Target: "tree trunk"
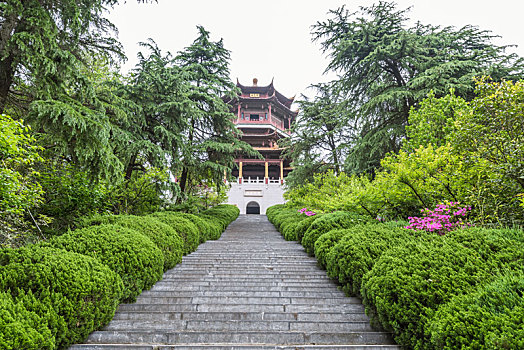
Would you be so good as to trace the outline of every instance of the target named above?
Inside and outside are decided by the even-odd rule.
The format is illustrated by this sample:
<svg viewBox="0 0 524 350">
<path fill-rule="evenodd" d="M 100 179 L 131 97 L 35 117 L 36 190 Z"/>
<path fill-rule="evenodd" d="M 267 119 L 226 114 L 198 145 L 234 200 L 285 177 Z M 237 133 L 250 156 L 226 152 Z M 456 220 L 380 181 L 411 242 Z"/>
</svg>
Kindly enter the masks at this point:
<svg viewBox="0 0 524 350">
<path fill-rule="evenodd" d="M 4 113 L 8 100 L 9 91 L 13 81 L 14 70 L 13 67 L 13 56 L 9 56 L 4 59 L 0 61 L 0 113 Z"/>
<path fill-rule="evenodd" d="M 0 113 L 4 113 L 8 99 L 9 91 L 13 81 L 15 70 L 13 66 L 14 60 L 14 55 L 13 51 L 6 51 L 10 50 L 9 45 L 10 40 L 20 22 L 17 13 L 13 13 L 5 19 L 0 28 L 0 57 L 4 57 L 0 61 Z"/>
</svg>

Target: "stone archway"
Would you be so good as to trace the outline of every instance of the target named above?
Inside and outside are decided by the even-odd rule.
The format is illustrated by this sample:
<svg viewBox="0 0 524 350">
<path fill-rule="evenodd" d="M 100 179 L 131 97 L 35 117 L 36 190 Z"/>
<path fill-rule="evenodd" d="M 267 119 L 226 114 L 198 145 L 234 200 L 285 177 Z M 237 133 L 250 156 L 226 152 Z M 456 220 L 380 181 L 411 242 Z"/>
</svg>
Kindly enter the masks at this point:
<svg viewBox="0 0 524 350">
<path fill-rule="evenodd" d="M 256 201 L 252 201 L 248 203 L 246 207 L 246 214 L 260 214 L 260 205 Z"/>
</svg>

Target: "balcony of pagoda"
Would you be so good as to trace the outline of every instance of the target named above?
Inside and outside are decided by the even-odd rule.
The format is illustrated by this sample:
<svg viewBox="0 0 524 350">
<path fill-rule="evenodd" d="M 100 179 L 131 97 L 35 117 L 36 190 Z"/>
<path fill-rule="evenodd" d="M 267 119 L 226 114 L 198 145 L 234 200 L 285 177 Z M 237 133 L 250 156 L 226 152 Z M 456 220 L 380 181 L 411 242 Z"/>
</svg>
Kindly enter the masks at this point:
<svg viewBox="0 0 524 350">
<path fill-rule="evenodd" d="M 283 160 L 279 159 L 236 159 L 235 162 L 239 168 L 233 170 L 232 175 L 235 177 L 238 184 L 248 183 L 253 184 L 259 183 L 260 184 L 284 184 L 285 165 Z"/>
</svg>

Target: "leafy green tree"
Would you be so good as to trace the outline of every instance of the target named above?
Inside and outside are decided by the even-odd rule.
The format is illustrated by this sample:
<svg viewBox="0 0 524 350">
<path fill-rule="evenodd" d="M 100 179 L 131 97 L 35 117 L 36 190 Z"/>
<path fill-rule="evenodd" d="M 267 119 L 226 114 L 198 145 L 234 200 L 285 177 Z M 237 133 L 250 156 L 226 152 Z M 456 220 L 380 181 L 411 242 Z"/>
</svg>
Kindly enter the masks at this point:
<svg viewBox="0 0 524 350">
<path fill-rule="evenodd" d="M 353 119 L 358 123 L 357 141 L 352 147 L 346 160 L 346 170 L 359 172 L 372 171 L 379 166 L 380 160 L 389 152 L 399 150 L 403 140 L 410 110 L 414 107 L 432 91 L 438 97 L 445 95 L 451 89 L 467 100 L 473 98 L 474 88 L 473 76 L 488 75 L 495 79 L 517 79 L 523 76 L 524 61 L 515 54 L 505 54 L 506 46 L 496 46 L 490 42 L 495 36 L 489 32 L 469 25 L 459 29 L 422 24 L 418 22 L 409 27 L 408 10 L 397 10 L 394 3 L 382 1 L 370 7 L 361 7 L 360 11 L 352 13 L 344 7 L 331 11 L 329 20 L 316 23 L 313 27 L 313 40 L 321 43 L 322 51 L 328 54 L 330 61 L 325 71 L 334 71 L 341 77 L 333 83 L 347 101 L 348 107 L 358 111 Z"/>
<path fill-rule="evenodd" d="M 131 113 L 118 124 L 123 133 L 122 141 L 118 146 L 119 152 L 126 154 L 125 175 L 126 179 L 131 179 L 135 171 L 146 172 L 149 166 L 161 169 L 168 169 L 172 174 L 176 174 L 181 166 L 182 151 L 185 146 L 183 134 L 188 127 L 187 115 L 193 107 L 188 97 L 190 89 L 185 72 L 173 64 L 173 59 L 170 53 L 163 54 L 154 41 L 150 39 L 149 43 L 140 43 L 149 53 L 139 53 L 139 62 L 133 71 L 127 85 L 122 84 L 119 94 L 124 101 L 130 100 L 136 108 L 131 107 Z"/>
<path fill-rule="evenodd" d="M 42 159 L 39 153 L 40 149 L 36 144 L 34 137 L 30 133 L 30 128 L 21 121 L 16 121 L 4 114 L 0 114 L 0 244 L 10 244 L 26 231 L 27 223 L 23 215 L 26 210 L 33 207 L 42 201 L 42 187 L 36 178 L 37 174 L 34 168 L 34 163 Z"/>
<path fill-rule="evenodd" d="M 224 171 L 230 171 L 234 165 L 234 156 L 236 152 L 244 152 L 250 154 L 256 154 L 249 145 L 239 140 L 236 136 L 238 132 L 233 123 L 235 117 L 225 99 L 235 99 L 238 91 L 234 83 L 230 80 L 229 68 L 230 52 L 224 47 L 222 39 L 216 42 L 210 41 L 210 33 L 201 26 L 197 26 L 198 36 L 193 43 L 178 54 L 174 61 L 185 72 L 190 87 L 187 97 L 192 105 L 186 116 L 188 121 L 188 129 L 184 133 L 184 145 L 182 153 L 183 166 L 180 181 L 180 188 L 183 193 L 193 177 L 198 179 L 212 179 L 217 184 L 221 183 Z"/>
<path fill-rule="evenodd" d="M 351 137 L 354 133 L 354 128 L 350 123 L 352 117 L 351 112 L 345 109 L 345 104 L 337 99 L 338 95 L 333 93 L 328 85 L 319 84 L 313 86 L 317 91 L 317 96 L 312 100 L 306 99 L 299 102 L 300 113 L 292 128 L 293 137 L 283 140 L 282 145 L 285 149 L 285 156 L 293 160 L 294 170 L 291 174 L 291 181 L 287 180 L 287 185 L 291 187 L 296 183 L 309 181 L 313 179 L 311 170 L 324 170 L 331 167 L 336 173 L 340 173 L 343 166 L 346 150 L 352 142 Z"/>
</svg>

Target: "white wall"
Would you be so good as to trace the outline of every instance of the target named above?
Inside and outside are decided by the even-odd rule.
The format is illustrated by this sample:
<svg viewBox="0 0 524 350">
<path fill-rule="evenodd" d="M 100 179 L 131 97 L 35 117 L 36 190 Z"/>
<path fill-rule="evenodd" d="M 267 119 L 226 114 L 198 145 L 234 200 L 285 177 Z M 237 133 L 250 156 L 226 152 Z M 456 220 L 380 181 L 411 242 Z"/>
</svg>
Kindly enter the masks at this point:
<svg viewBox="0 0 524 350">
<path fill-rule="evenodd" d="M 283 196 L 284 192 L 285 192 L 281 184 L 269 184 L 247 183 L 242 184 L 232 183 L 229 191 L 227 204 L 237 205 L 240 210 L 240 214 L 246 214 L 246 207 L 249 202 L 253 201 L 258 203 L 260 207 L 260 213 L 265 214 L 267 208 L 273 205 L 285 203 L 285 200 Z"/>
</svg>

